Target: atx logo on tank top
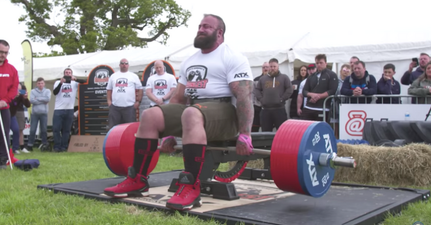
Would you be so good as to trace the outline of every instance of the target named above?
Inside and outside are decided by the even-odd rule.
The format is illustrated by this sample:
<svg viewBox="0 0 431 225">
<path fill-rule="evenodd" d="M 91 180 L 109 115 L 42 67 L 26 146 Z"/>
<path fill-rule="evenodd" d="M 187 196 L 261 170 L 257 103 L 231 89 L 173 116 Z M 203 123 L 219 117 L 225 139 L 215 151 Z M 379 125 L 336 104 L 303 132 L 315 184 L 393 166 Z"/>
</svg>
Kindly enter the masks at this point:
<svg viewBox="0 0 431 225">
<path fill-rule="evenodd" d="M 128 87 L 128 79 L 124 78 L 120 78 L 116 80 L 116 82 L 115 86 L 117 89 L 117 93 L 126 93 L 126 89 L 124 88 Z"/>
<path fill-rule="evenodd" d="M 70 96 L 72 91 L 72 87 L 70 83 L 63 83 L 62 88 L 61 86 L 61 91 L 63 98 L 69 98 L 72 96 Z"/>
<path fill-rule="evenodd" d="M 191 97 L 189 98 L 196 99 L 199 97 L 198 93 L 198 89 L 205 89 L 208 82 L 208 79 L 206 79 L 207 73 L 207 67 L 206 67 L 202 65 L 197 65 L 193 66 L 190 66 L 190 67 L 186 69 L 186 76 L 187 82 L 186 89 L 185 93 Z"/>
<path fill-rule="evenodd" d="M 159 79 L 154 81 L 154 87 L 157 91 L 157 95 L 160 96 L 164 96 L 165 94 L 165 89 L 166 91 L 168 87 L 167 86 L 167 81 L 163 79 Z"/>
</svg>

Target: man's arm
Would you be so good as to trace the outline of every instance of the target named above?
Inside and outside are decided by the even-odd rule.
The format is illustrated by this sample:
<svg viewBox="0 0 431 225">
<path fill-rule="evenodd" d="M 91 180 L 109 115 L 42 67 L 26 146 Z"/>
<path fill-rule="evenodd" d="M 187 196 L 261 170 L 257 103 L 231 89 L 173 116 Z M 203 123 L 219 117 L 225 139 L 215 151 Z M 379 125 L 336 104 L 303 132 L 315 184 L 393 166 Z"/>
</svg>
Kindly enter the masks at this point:
<svg viewBox="0 0 431 225">
<path fill-rule="evenodd" d="M 153 102 L 156 103 L 158 103 L 158 98 L 152 93 L 153 89 L 148 87 L 146 89 L 146 94 L 149 99 Z"/>
<path fill-rule="evenodd" d="M 353 90 L 351 90 L 350 85 L 350 77 L 346 77 L 341 88 L 340 93 L 341 95 L 352 96 L 353 94 Z"/>
<path fill-rule="evenodd" d="M 184 104 L 184 106 L 187 102 L 187 100 L 185 96 L 184 97 L 185 89 L 185 85 L 178 83 L 177 88 L 175 88 L 172 98 L 170 100 L 169 104 L 173 103 L 180 104 Z"/>
<path fill-rule="evenodd" d="M 297 99 L 297 112 L 299 109 L 300 111 L 303 103 L 303 95 L 302 94 L 298 94 Z"/>
<path fill-rule="evenodd" d="M 59 81 L 58 82 L 56 87 L 54 83 L 54 90 L 53 91 L 54 95 L 56 95 L 60 92 L 62 84 L 62 83 L 63 82 Z"/>
<path fill-rule="evenodd" d="M 140 102 L 139 103 L 142 101 L 143 93 L 143 89 L 137 89 L 135 90 L 136 98 L 136 102 Z"/>
<path fill-rule="evenodd" d="M 310 75 L 305 82 L 304 86 L 302 90 L 302 95 L 305 97 L 306 96 L 311 98 L 313 94 L 314 93 L 309 92 L 310 90 L 309 91 L 310 87 L 310 79 L 311 81 L 310 77 L 311 79 Z"/>
<path fill-rule="evenodd" d="M 285 90 L 282 96 L 282 100 L 285 101 L 289 99 L 293 92 L 293 87 L 290 80 L 288 76 L 286 74 L 286 78 L 284 82 L 284 86 Z"/>
<path fill-rule="evenodd" d="M 112 103 L 112 90 L 107 90 L 107 101 L 109 107 Z"/>
<path fill-rule="evenodd" d="M 401 80 L 400 80 L 403 85 L 410 85 L 411 77 L 411 73 L 410 71 L 406 71 L 402 77 Z"/>
<path fill-rule="evenodd" d="M 261 80 L 263 79 L 259 79 L 259 80 L 253 91 L 253 92 L 255 96 L 258 101 L 262 101 L 261 100 L 263 96 L 262 91 L 263 90 L 262 88 L 262 84 Z"/>
<path fill-rule="evenodd" d="M 368 84 L 368 89 L 363 89 L 362 92 L 363 95 L 375 95 L 377 92 L 377 86 L 375 77 L 371 75 L 368 76 L 370 76 L 370 80 Z"/>
<path fill-rule="evenodd" d="M 17 96 L 18 90 L 19 80 L 18 73 L 15 69 L 13 72 L 13 75 L 11 76 L 12 82 L 13 83 L 11 87 L 9 89 L 6 96 L 6 99 L 0 99 L 3 100 L 8 104 L 11 103 L 13 99 Z"/>
<path fill-rule="evenodd" d="M 172 87 L 168 93 L 163 97 L 165 101 L 166 100 L 169 100 L 174 92 L 175 88 L 176 87 Z"/>
<path fill-rule="evenodd" d="M 251 132 L 252 122 L 253 124 L 254 110 L 252 100 L 252 96 L 251 94 L 253 90 L 253 81 L 249 80 L 243 80 L 239 81 L 230 82 L 229 86 L 231 91 L 237 100 L 236 105 L 236 109 L 238 120 L 238 126 L 240 134 L 244 134 L 245 135 L 250 136 Z"/>
<path fill-rule="evenodd" d="M 34 105 L 44 104 L 43 102 L 35 97 L 35 94 L 30 94 L 30 103 Z M 30 91 L 33 92 L 33 91 L 34 90 Z"/>
</svg>

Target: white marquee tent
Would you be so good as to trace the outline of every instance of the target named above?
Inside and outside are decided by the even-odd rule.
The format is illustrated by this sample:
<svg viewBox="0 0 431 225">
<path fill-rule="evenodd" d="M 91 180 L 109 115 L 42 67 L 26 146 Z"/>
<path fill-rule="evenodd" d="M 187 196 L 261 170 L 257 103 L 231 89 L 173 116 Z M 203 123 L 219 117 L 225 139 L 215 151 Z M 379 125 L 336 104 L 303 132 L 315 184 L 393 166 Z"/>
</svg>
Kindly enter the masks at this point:
<svg viewBox="0 0 431 225">
<path fill-rule="evenodd" d="M 292 77 L 294 69 L 303 64 L 313 63 L 315 55 L 323 53 L 327 55 L 328 63 L 333 63 L 335 72 L 344 63 L 348 62 L 351 56 L 356 56 L 366 63 L 367 70 L 379 79 L 384 64 L 389 63 L 395 64 L 397 71 L 396 77 L 398 81 L 407 68 L 413 57 L 418 57 L 421 52 L 431 53 L 431 32 L 423 31 L 395 31 L 391 32 L 381 31 L 368 32 L 363 31 L 356 33 L 342 35 L 332 32 L 317 32 L 301 33 L 290 35 L 262 35 L 258 36 L 254 35 L 245 36 L 243 40 L 233 43 L 226 39 L 226 43 L 244 53 L 249 60 L 254 76 L 260 74 L 262 63 L 274 57 L 280 61 L 280 70 Z M 190 55 L 197 51 L 190 42 L 180 46 L 157 46 L 149 48 L 112 51 L 101 51 L 92 53 L 53 57 L 34 58 L 34 80 L 41 76 L 48 80 L 54 80 L 61 77 L 63 70 L 67 67 L 72 68 L 76 76 L 87 76 L 93 68 L 99 65 L 108 65 L 118 72 L 119 68 L 119 61 L 123 58 L 128 58 L 130 65 L 130 71 L 136 72 L 143 71 L 148 63 L 158 59 L 164 59 L 171 63 L 177 73 L 181 62 Z"/>
</svg>

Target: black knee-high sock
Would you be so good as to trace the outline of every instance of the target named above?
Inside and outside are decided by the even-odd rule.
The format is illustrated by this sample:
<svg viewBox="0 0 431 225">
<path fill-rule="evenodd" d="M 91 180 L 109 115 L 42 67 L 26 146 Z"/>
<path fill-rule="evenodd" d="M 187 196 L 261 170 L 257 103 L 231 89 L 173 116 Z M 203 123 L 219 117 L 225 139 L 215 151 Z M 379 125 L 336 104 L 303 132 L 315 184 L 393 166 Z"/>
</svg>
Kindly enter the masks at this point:
<svg viewBox="0 0 431 225">
<path fill-rule="evenodd" d="M 136 138 L 135 141 L 134 154 L 133 169 L 134 167 L 136 173 L 141 175 L 148 176 L 148 169 L 154 153 L 157 149 L 158 145 L 158 139 L 152 139 Z"/>
<path fill-rule="evenodd" d="M 183 153 L 185 169 L 186 172 L 190 172 L 194 177 L 196 181 L 200 174 L 204 161 L 206 146 L 207 145 L 195 144 L 185 144 L 187 145 L 183 145 Z"/>
</svg>

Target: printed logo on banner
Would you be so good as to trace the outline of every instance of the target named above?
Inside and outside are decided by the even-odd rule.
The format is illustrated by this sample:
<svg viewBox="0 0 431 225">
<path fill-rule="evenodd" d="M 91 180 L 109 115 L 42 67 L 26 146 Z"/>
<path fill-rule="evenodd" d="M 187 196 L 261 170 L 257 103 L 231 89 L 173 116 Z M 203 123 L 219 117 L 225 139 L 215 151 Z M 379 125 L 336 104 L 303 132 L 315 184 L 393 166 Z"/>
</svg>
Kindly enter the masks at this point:
<svg viewBox="0 0 431 225">
<path fill-rule="evenodd" d="M 109 80 L 109 70 L 107 69 L 99 69 L 97 70 L 96 70 L 94 78 L 94 83 L 100 86 L 106 86 Z"/>
<path fill-rule="evenodd" d="M 345 126 L 345 129 L 346 133 L 352 136 L 362 136 L 363 128 L 364 128 L 365 120 L 367 116 L 367 114 L 365 111 L 361 110 L 351 110 L 350 112 L 349 110 L 348 116 L 349 120 L 347 122 Z"/>
</svg>

